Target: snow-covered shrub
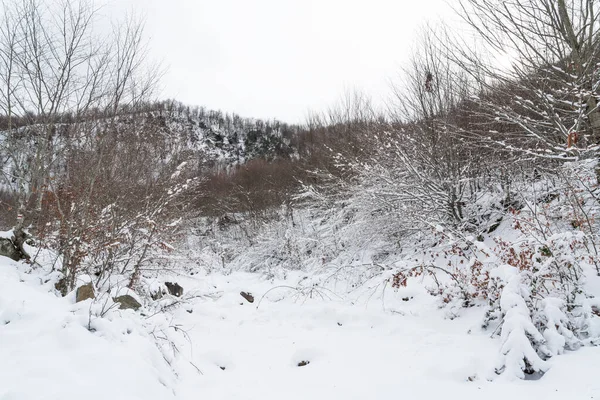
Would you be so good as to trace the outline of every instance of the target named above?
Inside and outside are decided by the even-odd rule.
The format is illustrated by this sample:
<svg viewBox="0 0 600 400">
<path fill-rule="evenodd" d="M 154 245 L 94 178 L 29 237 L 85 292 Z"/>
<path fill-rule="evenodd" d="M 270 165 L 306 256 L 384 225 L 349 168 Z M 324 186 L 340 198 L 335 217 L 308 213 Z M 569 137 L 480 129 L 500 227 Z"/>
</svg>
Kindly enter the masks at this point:
<svg viewBox="0 0 600 400">
<path fill-rule="evenodd" d="M 545 339 L 545 351 L 552 356 L 561 354 L 566 350 L 575 350 L 581 346 L 581 340 L 577 338 L 573 332 L 575 328 L 572 325 L 571 318 L 567 315 L 568 311 L 564 300 L 559 298 L 547 297 L 542 300 L 534 321 L 535 324 L 542 333 Z"/>
<path fill-rule="evenodd" d="M 503 266 L 498 268 L 498 272 L 502 272 L 506 274 L 505 280 L 506 284 L 501 294 L 500 301 L 504 321 L 502 325 L 501 336 L 502 343 L 500 351 L 500 356 L 496 370 L 498 374 L 505 373 L 509 376 L 515 376 L 523 379 L 526 373 L 543 372 L 547 371 L 547 365 L 537 352 L 545 343 L 545 338 L 538 330 L 531 320 L 530 309 L 531 296 L 521 274 L 516 267 Z"/>
<path fill-rule="evenodd" d="M 396 287 L 406 286 L 411 279 L 429 277 L 429 292 L 440 299 L 440 304 L 451 318 L 460 315 L 460 308 L 480 305 L 486 307 L 482 327 L 501 337 L 502 343 L 497 373 L 523 378 L 524 374 L 543 373 L 547 367 L 543 360 L 593 342 L 595 333 L 591 331 L 594 298 L 587 293 L 587 280 L 596 276 L 598 239 L 596 217 L 599 207 L 595 195 L 597 184 L 591 178 L 594 173 L 594 163 L 581 162 L 566 165 L 547 178 L 523 181 L 521 194 L 513 197 L 518 207 L 510 207 L 502 214 L 498 228 L 477 238 L 457 229 L 439 226 L 429 232 L 429 248 L 419 250 L 416 257 L 407 257 L 408 264 L 393 274 L 392 285 Z"/>
<path fill-rule="evenodd" d="M 48 192 L 43 199 L 43 217 L 39 219 L 36 235 L 41 245 L 56 252 L 55 268 L 59 269 L 64 277 L 60 289 L 63 295 L 74 288 L 78 277 L 85 274 L 93 277 L 95 286 L 109 291 L 115 281 L 124 282 L 130 288 L 134 288 L 143 272 L 155 269 L 164 268 L 169 264 L 167 254 L 173 250 L 171 243 L 178 241 L 180 217 L 176 211 L 195 181 L 184 177 L 166 177 L 163 181 L 155 183 L 155 191 L 149 194 L 146 189 L 127 180 L 120 183 L 132 185 L 124 188 L 114 187 L 114 183 L 93 175 L 56 181 L 56 192 Z M 130 193 L 127 197 L 121 194 L 124 190 Z M 181 172 L 178 166 L 176 171 Z"/>
</svg>

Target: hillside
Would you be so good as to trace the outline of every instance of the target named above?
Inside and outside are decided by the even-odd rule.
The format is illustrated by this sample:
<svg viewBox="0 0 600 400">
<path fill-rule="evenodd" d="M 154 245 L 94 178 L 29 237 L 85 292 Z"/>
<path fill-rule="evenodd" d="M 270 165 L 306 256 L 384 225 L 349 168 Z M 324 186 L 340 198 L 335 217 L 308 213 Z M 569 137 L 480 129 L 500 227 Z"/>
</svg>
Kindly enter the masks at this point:
<svg viewBox="0 0 600 400">
<path fill-rule="evenodd" d="M 358 194 L 343 207 L 320 206 L 318 201 L 294 210 L 293 215 L 257 227 L 249 220 L 219 226 L 210 220 L 197 221 L 185 240 L 168 257 L 170 262 L 143 273 L 135 294 L 117 277 L 109 286 L 97 286 L 97 298 L 76 302 L 77 289 L 60 298 L 54 286 L 62 275 L 52 267 L 55 254 L 26 247 L 30 254 L 38 253 L 34 264 L 0 261 L 1 342 L 8 345 L 0 349 L 1 399 L 59 398 L 192 399 L 201 394 L 218 398 L 338 398 L 393 398 L 402 395 L 424 398 L 506 399 L 539 396 L 549 399 L 592 399 L 600 394 L 595 378 L 600 330 L 600 279 L 579 239 L 584 231 L 573 227 L 563 229 L 569 198 L 560 196 L 538 202 L 561 188 L 544 180 L 518 197 L 522 203 L 543 204 L 549 230 L 564 229 L 540 243 L 539 231 L 517 225 L 528 219 L 530 207 L 504 217 L 497 228 L 478 239 L 455 237 L 438 226 L 422 237 L 409 237 L 397 243 L 380 228 L 383 222 L 362 216 Z M 505 359 L 504 347 L 527 354 L 529 343 L 525 336 L 505 337 L 509 322 L 517 334 L 526 320 L 505 318 L 503 329 L 490 315 L 497 307 L 511 307 L 513 277 L 545 276 L 553 270 L 537 271 L 535 262 L 550 265 L 564 246 L 571 246 L 577 269 L 583 274 L 577 282 L 586 299 L 580 299 L 583 310 L 574 309 L 555 320 L 558 331 L 538 317 L 554 318 L 562 300 L 554 298 L 558 307 L 554 312 L 535 307 L 532 313 L 536 331 L 543 332 L 548 351 L 558 351 L 544 362 L 543 375 L 531 374 L 525 382 L 517 379 L 519 357 L 510 356 L 509 372 L 498 372 Z M 141 302 L 140 310 L 120 310 L 113 297 L 129 293 Z M 469 285 L 466 299 L 458 290 L 452 274 L 470 274 L 459 281 Z M 594 199 L 584 195 L 584 209 L 593 215 L 599 211 Z M 183 295 L 170 294 L 165 282 L 176 282 L 183 287 Z M 444 270 L 402 275 L 428 265 L 438 266 Z M 546 299 L 562 295 L 559 287 L 545 294 Z M 81 275 L 75 286 L 80 287 L 92 277 Z M 570 340 L 575 346 L 564 352 L 558 349 Z M 516 260 L 502 243 L 509 243 L 518 256 Z M 523 299 L 532 301 L 531 292 L 522 292 Z M 563 329 L 569 325 L 578 339 Z M 476 250 L 468 250 L 469 243 L 477 243 Z M 493 208 L 486 193 L 485 206 Z M 543 288 L 530 281 L 528 288 Z M 591 168 L 585 164 L 567 168 Z M 579 320 L 579 328 L 567 324 Z"/>
<path fill-rule="evenodd" d="M 94 113 L 75 119 L 70 114 L 59 116 L 52 123 L 52 133 L 47 138 L 45 124 L 34 118 L 13 121 L 16 131 L 8 130 L 4 121 L 4 130 L 0 132 L 0 168 L 3 178 L 0 182 L 0 201 L 3 206 L 0 212 L 0 227 L 7 230 L 12 226 L 18 207 L 12 194 L 19 191 L 19 182 L 15 177 L 21 174 L 29 174 L 27 187 L 35 183 L 36 168 L 45 168 L 50 173 L 58 175 L 68 169 L 69 159 L 90 151 L 93 143 L 101 143 L 106 147 L 119 148 L 119 160 L 114 161 L 116 168 L 138 168 L 138 180 L 143 175 L 149 180 L 156 182 L 157 177 L 173 174 L 177 167 L 184 163 L 189 174 L 196 176 L 223 171 L 230 171 L 255 159 L 275 160 L 297 158 L 298 152 L 295 143 L 301 128 L 276 121 L 263 121 L 205 109 L 201 107 L 191 107 L 172 101 L 140 105 L 134 110 L 125 109 L 111 117 Z M 52 162 L 46 167 L 37 164 L 40 157 L 40 144 L 46 142 L 52 149 Z M 88 164 L 82 168 L 92 168 Z M 13 157 L 16 151 L 19 158 Z M 133 158 L 131 152 L 137 152 Z"/>
</svg>

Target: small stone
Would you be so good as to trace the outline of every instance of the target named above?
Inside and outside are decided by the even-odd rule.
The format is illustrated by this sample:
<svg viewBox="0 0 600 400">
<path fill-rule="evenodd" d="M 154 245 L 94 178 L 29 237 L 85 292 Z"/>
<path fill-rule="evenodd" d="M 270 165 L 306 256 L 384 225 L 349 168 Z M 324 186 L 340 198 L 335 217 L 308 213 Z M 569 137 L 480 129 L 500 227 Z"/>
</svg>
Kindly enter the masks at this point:
<svg viewBox="0 0 600 400">
<path fill-rule="evenodd" d="M 254 297 L 251 293 L 242 291 L 241 293 L 240 291 L 240 295 L 250 303 L 253 303 L 254 301 Z"/>
<path fill-rule="evenodd" d="M 56 290 L 60 292 L 60 293 L 63 297 L 66 296 L 66 295 L 68 291 L 68 287 L 66 278 L 62 277 L 56 282 L 54 286 Z"/>
<path fill-rule="evenodd" d="M 302 360 L 304 361 L 300 361 L 297 365 L 299 366 L 297 367 L 302 367 L 307 365 L 310 364 L 310 361 L 306 360 Z"/>
<path fill-rule="evenodd" d="M 113 299 L 116 303 L 120 303 L 120 305 L 119 309 L 129 309 L 138 310 L 141 306 L 141 305 L 136 299 L 129 295 L 124 295 L 117 297 L 113 298 Z"/>
<path fill-rule="evenodd" d="M 183 289 L 178 283 L 166 282 L 165 281 L 165 285 L 167 288 L 169 293 L 177 297 L 181 297 L 183 294 Z"/>
<path fill-rule="evenodd" d="M 151 293 L 151 298 L 156 301 L 162 298 L 164 294 L 162 290 L 159 289 L 159 290 L 153 293 Z"/>
<path fill-rule="evenodd" d="M 81 286 L 77 289 L 76 296 L 76 302 L 80 302 L 89 299 L 95 299 L 95 294 L 93 284 L 90 282 L 86 284 Z"/>
</svg>

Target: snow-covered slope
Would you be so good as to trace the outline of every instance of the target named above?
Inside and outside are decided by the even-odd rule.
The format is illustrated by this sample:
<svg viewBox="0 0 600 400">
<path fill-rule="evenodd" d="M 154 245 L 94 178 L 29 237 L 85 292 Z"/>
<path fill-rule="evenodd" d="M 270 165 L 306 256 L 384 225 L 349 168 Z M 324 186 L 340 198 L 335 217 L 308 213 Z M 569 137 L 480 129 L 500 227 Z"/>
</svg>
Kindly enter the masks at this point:
<svg viewBox="0 0 600 400">
<path fill-rule="evenodd" d="M 408 289 L 399 295 L 390 290 L 378 292 L 368 300 L 357 301 L 357 297 L 339 297 L 311 283 L 302 273 L 290 273 L 286 280 L 266 280 L 262 275 L 241 273 L 175 277 L 185 289 L 184 300 L 165 314 L 168 325 L 176 327 L 188 340 L 175 339 L 176 352 L 172 359 L 158 349 L 157 323 L 148 303 L 140 312 L 113 310 L 101 318 L 90 317 L 90 310 L 100 305 L 89 300 L 75 304 L 73 294 L 63 298 L 57 297 L 52 287 L 53 275 L 2 258 L 0 267 L 0 400 L 43 399 L 240 399 L 334 399 L 395 399 L 400 397 L 426 399 L 504 399 L 508 398 L 591 399 L 600 395 L 596 366 L 600 348 L 586 348 L 551 359 L 551 369 L 538 381 L 503 380 L 487 381 L 499 343 L 479 328 L 483 310 L 477 307 L 467 310 L 460 319 L 446 319 L 433 298 L 421 289 Z M 240 290 L 252 293 L 256 300 L 251 305 L 240 294 Z M 403 294 L 411 294 L 409 301 L 402 301 Z"/>
<path fill-rule="evenodd" d="M 92 309 L 102 305 L 94 304 L 89 300 L 75 304 L 74 293 L 64 298 L 55 295 L 53 274 L 31 269 L 28 265 L 15 263 L 4 257 L 0 257 L 0 400 L 81 399 L 166 399 L 173 398 L 176 381 L 175 376 L 150 338 L 147 321 L 129 310 L 111 310 L 102 319 L 92 315 Z"/>
<path fill-rule="evenodd" d="M 204 394 L 209 398 L 292 399 L 389 399 L 402 398 L 425 399 L 470 399 L 543 398 L 547 399 L 584 398 L 600 394 L 600 384 L 594 378 L 594 359 L 600 356 L 600 348 L 589 348 L 558 358 L 544 379 L 537 381 L 488 382 L 484 378 L 497 351 L 497 342 L 478 329 L 482 309 L 472 309 L 462 319 L 446 320 L 426 293 L 414 293 L 414 298 L 406 303 L 390 292 L 384 303 L 381 298 L 354 305 L 339 299 L 326 300 L 315 294 L 313 298 L 295 295 L 295 291 L 282 287 L 271 289 L 281 283 L 294 285 L 299 276 L 290 277 L 288 282 L 266 282 L 255 275 L 235 274 L 228 277 L 218 276 L 202 278 L 204 283 L 223 293 L 219 300 L 195 303 L 191 314 L 181 311 L 176 318 L 188 326 L 196 362 L 205 375 L 183 380 L 181 394 L 185 399 Z M 240 290 L 251 291 L 259 296 L 272 289 L 257 309 L 238 296 Z M 311 361 L 307 366 L 297 367 L 300 361 Z"/>
<path fill-rule="evenodd" d="M 394 236 L 394 219 L 385 213 L 377 214 L 357 196 L 340 202 L 304 203 L 293 209 L 275 210 L 271 219 L 239 215 L 221 220 L 201 219 L 190 229 L 187 243 L 179 242 L 156 268 L 145 268 L 131 286 L 142 305 L 139 311 L 119 310 L 112 298 L 127 290 L 129 278 L 115 273 L 97 288 L 98 299 L 75 303 L 75 290 L 61 298 L 54 286 L 60 274 L 53 270 L 54 257 L 42 250 L 33 265 L 0 258 L 0 399 L 196 399 L 200 397 L 223 399 L 366 399 L 416 398 L 421 399 L 591 399 L 600 396 L 600 384 L 597 379 L 600 329 L 600 288 L 597 217 L 600 213 L 594 163 L 565 165 L 565 176 L 580 178 L 576 188 L 572 179 L 554 182 L 554 177 L 522 183 L 519 203 L 506 210 L 499 200 L 505 197 L 488 189 L 473 206 L 488 215 L 483 221 L 494 222 L 493 229 L 484 223 L 477 234 L 440 223 L 411 236 Z M 176 282 L 183 287 L 183 296 L 157 295 L 157 288 L 166 288 L 166 282 Z M 81 271 L 77 287 L 91 279 Z M 252 293 L 254 302 L 247 300 L 240 292 Z"/>
</svg>

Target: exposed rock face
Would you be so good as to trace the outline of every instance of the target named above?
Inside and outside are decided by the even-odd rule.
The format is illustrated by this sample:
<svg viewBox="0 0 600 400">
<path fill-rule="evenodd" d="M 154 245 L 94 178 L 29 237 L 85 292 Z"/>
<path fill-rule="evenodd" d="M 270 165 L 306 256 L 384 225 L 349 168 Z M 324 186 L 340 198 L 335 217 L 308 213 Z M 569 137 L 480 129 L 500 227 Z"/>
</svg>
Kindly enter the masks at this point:
<svg viewBox="0 0 600 400">
<path fill-rule="evenodd" d="M 114 301 L 121 304 L 120 305 L 119 309 L 129 309 L 138 310 L 141 306 L 141 305 L 136 299 L 129 295 L 124 295 L 113 298 L 113 302 Z"/>
<path fill-rule="evenodd" d="M 89 283 L 79 287 L 77 290 L 76 295 L 76 302 L 80 302 L 89 299 L 95 299 L 95 295 L 93 285 L 91 282 Z"/>
<path fill-rule="evenodd" d="M 183 288 L 177 283 L 165 282 L 165 286 L 166 286 L 170 294 L 175 296 L 180 298 L 183 294 Z"/>
</svg>

